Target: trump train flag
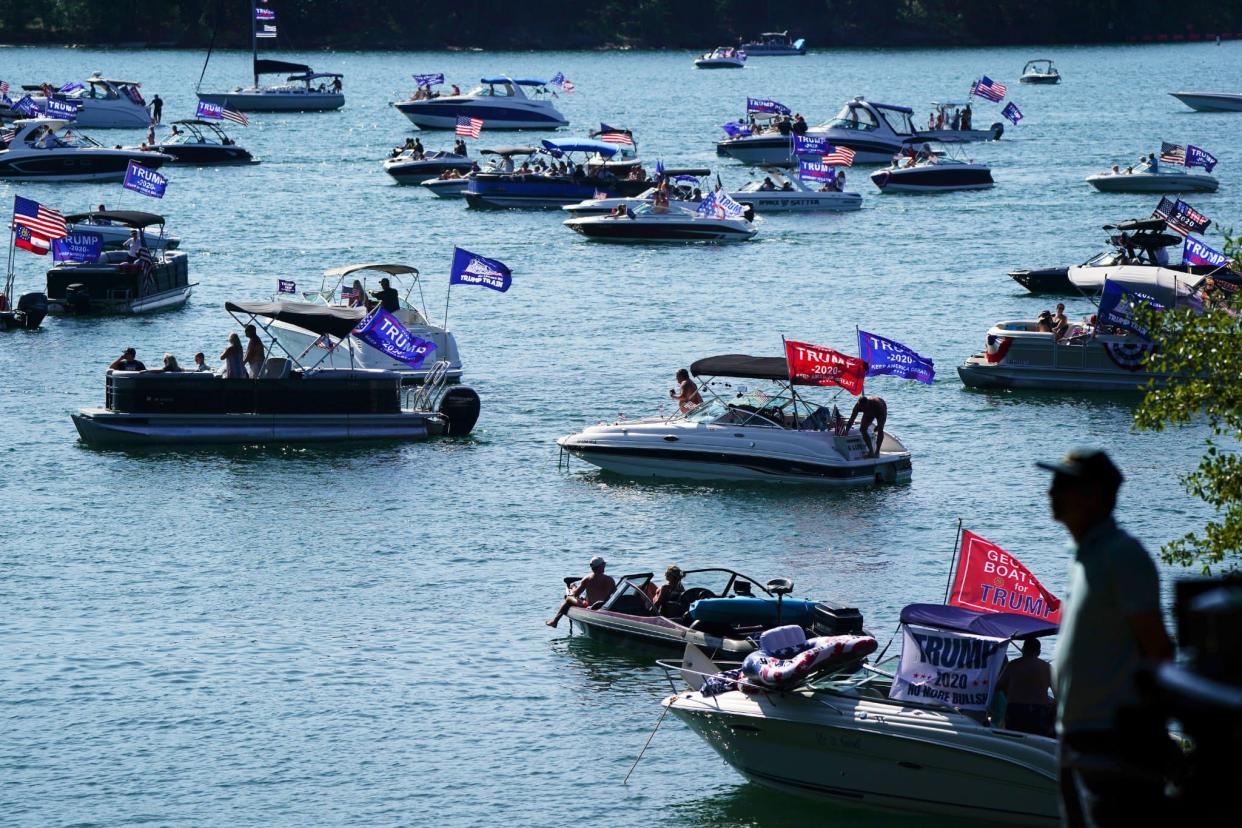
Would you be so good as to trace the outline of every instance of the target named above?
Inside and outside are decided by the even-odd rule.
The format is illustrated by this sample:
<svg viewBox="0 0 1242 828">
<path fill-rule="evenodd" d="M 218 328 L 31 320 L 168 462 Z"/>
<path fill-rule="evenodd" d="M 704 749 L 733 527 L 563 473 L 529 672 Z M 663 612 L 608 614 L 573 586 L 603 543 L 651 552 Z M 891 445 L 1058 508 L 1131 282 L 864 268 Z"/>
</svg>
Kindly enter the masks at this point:
<svg viewBox="0 0 1242 828">
<path fill-rule="evenodd" d="M 1006 612 L 1032 616 L 1059 625 L 1061 603 L 1022 563 L 997 545 L 967 530 L 962 530 L 960 551 L 956 570 L 946 604 L 984 612 Z"/>
<path fill-rule="evenodd" d="M 362 320 L 352 331 L 352 335 L 389 357 L 416 369 L 420 367 L 427 357 L 436 350 L 436 346 L 434 342 L 414 336 L 390 313 L 380 305 L 376 305 L 375 309 Z"/>
<path fill-rule="evenodd" d="M 460 248 L 455 248 L 450 280 L 450 285 L 455 284 L 478 285 L 500 292 L 506 292 L 511 286 L 511 269 L 500 261 L 475 254 Z"/>
<path fill-rule="evenodd" d="M 914 380 L 928 384 L 932 384 L 934 377 L 934 361 L 895 341 L 861 330 L 857 330 L 859 355 L 867 364 L 866 376 L 889 375 Z"/>
<path fill-rule="evenodd" d="M 843 354 L 829 348 L 786 339 L 785 348 L 790 381 L 795 384 L 842 387 L 856 396 L 862 393 L 867 364 L 861 359 Z"/>
</svg>

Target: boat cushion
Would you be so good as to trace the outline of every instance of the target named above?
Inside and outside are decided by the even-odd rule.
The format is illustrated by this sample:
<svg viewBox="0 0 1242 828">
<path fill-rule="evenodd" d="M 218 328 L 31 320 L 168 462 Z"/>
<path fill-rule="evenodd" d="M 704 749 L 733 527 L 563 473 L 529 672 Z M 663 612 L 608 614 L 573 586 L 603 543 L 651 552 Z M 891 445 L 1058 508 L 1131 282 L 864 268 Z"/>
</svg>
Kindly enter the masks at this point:
<svg viewBox="0 0 1242 828">
<path fill-rule="evenodd" d="M 787 625 L 770 629 L 762 633 L 760 637 L 760 651 L 770 656 L 782 658 L 789 658 L 808 647 L 806 636 L 803 628 L 795 625 Z"/>
<path fill-rule="evenodd" d="M 807 641 L 808 647 L 793 657 L 784 659 L 771 657 L 760 651 L 751 652 L 744 661 L 741 670 L 751 684 L 778 690 L 794 687 L 813 673 L 840 666 L 874 652 L 878 643 L 873 637 L 844 635 L 813 638 Z M 743 686 L 746 692 L 759 692 L 755 687 Z"/>
<path fill-rule="evenodd" d="M 777 611 L 778 603 L 776 598 L 762 597 L 736 597 L 702 599 L 692 603 L 689 610 L 690 617 L 695 621 L 722 623 L 732 625 L 747 625 L 771 626 L 778 623 Z M 785 597 L 781 603 L 779 622 L 807 627 L 813 622 L 815 601 Z"/>
</svg>

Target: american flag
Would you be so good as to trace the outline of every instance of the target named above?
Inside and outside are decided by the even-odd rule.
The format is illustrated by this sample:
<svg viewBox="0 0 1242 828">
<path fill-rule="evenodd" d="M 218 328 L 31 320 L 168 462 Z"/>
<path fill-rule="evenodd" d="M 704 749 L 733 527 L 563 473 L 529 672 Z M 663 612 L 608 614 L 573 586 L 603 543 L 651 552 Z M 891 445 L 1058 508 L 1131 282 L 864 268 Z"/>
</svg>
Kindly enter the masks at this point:
<svg viewBox="0 0 1242 828">
<path fill-rule="evenodd" d="M 839 147 L 831 144 L 826 147 L 826 152 L 822 158 L 822 163 L 826 165 L 835 166 L 852 166 L 855 155 L 855 151 L 847 147 Z"/>
<path fill-rule="evenodd" d="M 973 94 L 998 103 L 1003 100 L 1007 93 L 1007 87 L 994 81 L 986 76 L 984 76 L 972 86 L 971 94 Z"/>
<path fill-rule="evenodd" d="M 634 142 L 632 138 L 629 134 L 622 132 L 604 132 L 599 135 L 600 140 L 606 143 L 618 144 L 621 145 L 634 146 Z"/>
<path fill-rule="evenodd" d="M 562 89 L 565 93 L 570 94 L 575 91 L 574 83 L 564 77 L 563 73 L 557 72 L 551 79 L 549 83 Z"/>
<path fill-rule="evenodd" d="M 340 289 L 340 295 L 343 300 L 351 300 L 359 298 L 358 293 L 352 286 L 346 286 L 342 285 Z"/>
<path fill-rule="evenodd" d="M 56 210 L 45 207 L 37 202 L 15 195 L 13 223 L 17 226 L 23 226 L 28 228 L 35 234 L 44 239 L 51 239 L 62 238 L 68 235 L 68 231 L 64 215 Z"/>
<path fill-rule="evenodd" d="M 457 119 L 455 130 L 456 135 L 479 139 L 484 120 L 479 118 L 462 116 Z"/>
<path fill-rule="evenodd" d="M 17 129 L 15 128 L 0 132 L 0 141 L 6 144 L 12 141 L 16 137 Z"/>
<path fill-rule="evenodd" d="M 224 119 L 231 121 L 243 126 L 247 126 L 249 122 L 246 115 L 238 111 L 232 110 L 227 108 L 223 108 L 221 113 Z"/>
<path fill-rule="evenodd" d="M 0 79 L 0 95 L 7 95 L 10 89 L 10 84 L 6 81 Z"/>
<path fill-rule="evenodd" d="M 1180 166 L 1184 165 L 1186 160 L 1186 151 L 1183 146 L 1162 142 L 1159 160 L 1163 162 Z"/>
</svg>

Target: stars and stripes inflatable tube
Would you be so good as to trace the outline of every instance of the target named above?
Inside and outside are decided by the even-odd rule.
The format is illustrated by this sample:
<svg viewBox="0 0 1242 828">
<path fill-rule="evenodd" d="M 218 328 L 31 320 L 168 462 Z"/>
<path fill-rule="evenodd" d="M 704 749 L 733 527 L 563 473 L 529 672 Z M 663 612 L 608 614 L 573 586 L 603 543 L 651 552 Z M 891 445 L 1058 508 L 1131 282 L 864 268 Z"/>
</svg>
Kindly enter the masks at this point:
<svg viewBox="0 0 1242 828">
<path fill-rule="evenodd" d="M 833 666 L 840 666 L 868 655 L 877 649 L 877 640 L 869 636 L 842 635 L 810 638 L 806 642 L 806 649 L 787 658 L 779 658 L 756 651 L 747 656 L 741 667 L 742 674 L 750 683 L 777 690 L 794 687 L 812 674 Z"/>
<path fill-rule="evenodd" d="M 986 342 L 986 348 L 985 355 L 987 363 L 991 364 L 995 364 L 1003 361 L 1014 341 L 1012 337 L 999 337 L 992 335 L 988 335 Z"/>
</svg>

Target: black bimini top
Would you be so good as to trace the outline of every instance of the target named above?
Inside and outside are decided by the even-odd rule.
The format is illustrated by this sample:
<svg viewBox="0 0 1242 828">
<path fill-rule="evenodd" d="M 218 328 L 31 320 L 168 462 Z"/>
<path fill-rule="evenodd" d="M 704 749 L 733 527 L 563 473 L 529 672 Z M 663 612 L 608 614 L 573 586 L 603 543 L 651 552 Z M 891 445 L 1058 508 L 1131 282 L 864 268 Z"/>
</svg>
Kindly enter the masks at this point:
<svg viewBox="0 0 1242 828">
<path fill-rule="evenodd" d="M 281 321 L 321 335 L 326 334 L 342 339 L 350 334 L 367 313 L 364 307 L 335 306 L 297 302 L 270 302 L 242 303 L 226 302 L 225 309 L 233 313 L 242 313 Z"/>
<path fill-rule="evenodd" d="M 254 74 L 259 75 L 270 74 L 294 73 L 299 72 L 308 73 L 312 71 L 310 66 L 304 64 L 268 59 L 254 59 Z"/>
<path fill-rule="evenodd" d="M 690 368 L 691 373 L 697 376 L 718 376 L 787 381 L 789 380 L 788 364 L 784 357 L 759 357 L 737 354 L 728 354 L 709 357 L 693 362 Z"/>
<path fill-rule="evenodd" d="M 78 223 L 91 219 L 105 219 L 113 223 L 136 228 L 145 228 L 149 226 L 165 224 L 165 218 L 159 215 L 140 211 L 116 210 L 106 210 L 67 215 L 65 219 L 67 223 Z"/>
</svg>

